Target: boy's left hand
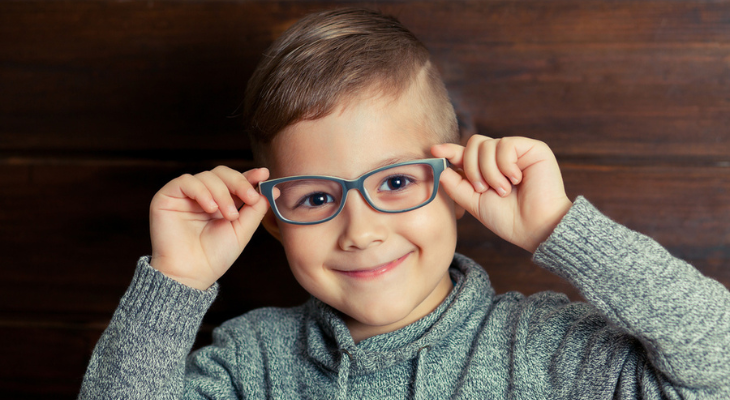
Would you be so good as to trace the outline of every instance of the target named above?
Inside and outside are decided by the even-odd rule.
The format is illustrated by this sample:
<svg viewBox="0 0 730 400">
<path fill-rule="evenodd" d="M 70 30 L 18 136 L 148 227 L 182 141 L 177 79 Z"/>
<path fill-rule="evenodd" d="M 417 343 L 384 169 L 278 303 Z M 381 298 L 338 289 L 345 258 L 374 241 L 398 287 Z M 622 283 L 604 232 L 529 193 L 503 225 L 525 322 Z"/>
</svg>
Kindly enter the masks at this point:
<svg viewBox="0 0 730 400">
<path fill-rule="evenodd" d="M 453 166 L 463 170 L 463 175 L 451 169 L 445 170 L 441 176 L 440 183 L 448 195 L 459 205 L 479 220 L 489 229 L 507 241 L 532 252 L 548 237 L 572 205 L 565 192 L 561 175 L 555 156 L 546 144 L 536 140 L 520 137 L 494 139 L 474 134 L 469 140 L 466 147 L 449 143 L 432 146 L 431 152 L 434 156 L 447 158 Z"/>
</svg>

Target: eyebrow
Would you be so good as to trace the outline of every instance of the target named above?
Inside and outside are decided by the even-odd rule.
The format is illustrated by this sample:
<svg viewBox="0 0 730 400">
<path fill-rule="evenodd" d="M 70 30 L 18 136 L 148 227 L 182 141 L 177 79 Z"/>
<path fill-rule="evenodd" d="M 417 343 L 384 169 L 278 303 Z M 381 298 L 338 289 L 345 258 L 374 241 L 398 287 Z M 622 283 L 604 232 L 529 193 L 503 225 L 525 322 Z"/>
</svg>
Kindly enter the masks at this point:
<svg viewBox="0 0 730 400">
<path fill-rule="evenodd" d="M 286 187 L 286 188 L 290 188 L 300 186 L 304 186 L 311 183 L 311 181 L 315 181 L 317 179 L 311 178 L 313 179 L 303 179 L 288 181 L 282 183 L 280 184 Z M 324 175 L 301 175 L 304 176 L 315 176 L 313 177 L 322 176 L 326 176 Z M 296 177 L 298 176 L 293 176 Z"/>
<path fill-rule="evenodd" d="M 358 178 L 370 172 L 379 168 L 388 166 L 402 162 L 418 160 L 428 158 L 423 156 L 423 154 L 412 152 L 401 155 L 385 159 L 375 164 L 371 165 L 369 169 L 358 176 Z M 278 178 L 276 179 L 290 178 L 294 177 L 309 176 L 316 176 L 331 177 L 339 179 L 348 179 L 334 175 L 322 174 L 302 174 L 300 175 L 294 175 Z"/>
<path fill-rule="evenodd" d="M 370 171 L 383 167 L 391 165 L 402 162 L 424 159 L 424 157 L 422 154 L 412 153 L 408 153 L 403 155 L 386 159 L 376 164 L 371 166 Z"/>
</svg>

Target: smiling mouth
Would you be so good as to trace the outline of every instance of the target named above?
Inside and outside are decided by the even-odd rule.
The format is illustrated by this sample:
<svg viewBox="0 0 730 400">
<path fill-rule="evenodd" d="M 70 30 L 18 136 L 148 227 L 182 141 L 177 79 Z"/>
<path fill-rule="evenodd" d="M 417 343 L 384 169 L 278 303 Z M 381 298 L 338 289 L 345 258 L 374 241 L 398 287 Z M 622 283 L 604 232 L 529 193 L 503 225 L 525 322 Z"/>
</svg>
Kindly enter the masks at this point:
<svg viewBox="0 0 730 400">
<path fill-rule="evenodd" d="M 410 252 L 405 255 L 397 259 L 385 264 L 369 269 L 348 271 L 340 270 L 336 271 L 350 277 L 359 278 L 374 278 L 382 275 L 394 269 L 400 265 L 411 253 Z"/>
</svg>

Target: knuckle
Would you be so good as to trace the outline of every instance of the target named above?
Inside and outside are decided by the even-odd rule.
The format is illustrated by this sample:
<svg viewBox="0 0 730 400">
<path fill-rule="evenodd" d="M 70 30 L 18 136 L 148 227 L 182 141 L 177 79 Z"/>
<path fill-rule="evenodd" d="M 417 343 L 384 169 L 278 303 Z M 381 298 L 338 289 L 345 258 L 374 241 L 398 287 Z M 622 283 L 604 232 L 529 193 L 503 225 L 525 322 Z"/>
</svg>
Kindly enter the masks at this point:
<svg viewBox="0 0 730 400">
<path fill-rule="evenodd" d="M 478 148 L 480 153 L 484 156 L 489 154 L 492 150 L 496 148 L 496 143 L 493 141 L 484 141 L 480 143 Z"/>
<path fill-rule="evenodd" d="M 517 139 L 516 137 L 504 137 L 499 139 L 497 145 L 500 146 L 505 146 L 513 144 Z"/>
<path fill-rule="evenodd" d="M 249 183 L 249 181 L 244 174 L 238 173 L 233 177 L 233 179 L 234 183 L 238 185 L 239 184 L 244 184 Z"/>
<path fill-rule="evenodd" d="M 200 179 L 204 179 L 209 176 L 213 174 L 211 173 L 213 172 L 205 170 L 194 175 L 195 178 Z"/>
<path fill-rule="evenodd" d="M 470 136 L 468 140 L 467 141 L 467 146 L 472 146 L 479 143 L 483 141 L 486 137 L 481 135 L 475 134 L 471 136 Z"/>
<path fill-rule="evenodd" d="M 196 184 L 197 178 L 194 176 L 188 173 L 186 173 L 176 178 L 172 181 L 169 183 L 173 184 L 177 184 L 178 186 L 185 187 L 192 187 Z"/>
<path fill-rule="evenodd" d="M 212 169 L 212 172 L 217 173 L 224 173 L 229 171 L 230 169 L 227 167 L 223 165 L 219 165 Z"/>
</svg>

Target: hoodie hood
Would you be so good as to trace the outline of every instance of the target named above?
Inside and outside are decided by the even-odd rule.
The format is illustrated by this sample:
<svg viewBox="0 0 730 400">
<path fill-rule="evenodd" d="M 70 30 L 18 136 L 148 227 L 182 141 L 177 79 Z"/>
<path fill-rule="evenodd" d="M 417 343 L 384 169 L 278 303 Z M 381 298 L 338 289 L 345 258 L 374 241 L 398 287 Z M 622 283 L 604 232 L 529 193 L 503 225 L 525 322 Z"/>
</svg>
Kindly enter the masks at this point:
<svg viewBox="0 0 730 400">
<path fill-rule="evenodd" d="M 418 359 L 418 367 L 420 371 L 421 360 L 430 351 L 449 344 L 447 339 L 453 330 L 458 328 L 474 309 L 480 307 L 489 307 L 495 294 L 485 271 L 475 261 L 456 253 L 449 270 L 455 287 L 444 301 L 431 313 L 419 320 L 401 329 L 369 338 L 355 344 L 345 323 L 338 311 L 315 298 L 311 298 L 305 306 L 306 313 L 305 330 L 308 356 L 317 364 L 336 373 L 341 379 L 344 372 L 346 376 L 354 376 L 370 374 L 413 359 Z"/>
</svg>

